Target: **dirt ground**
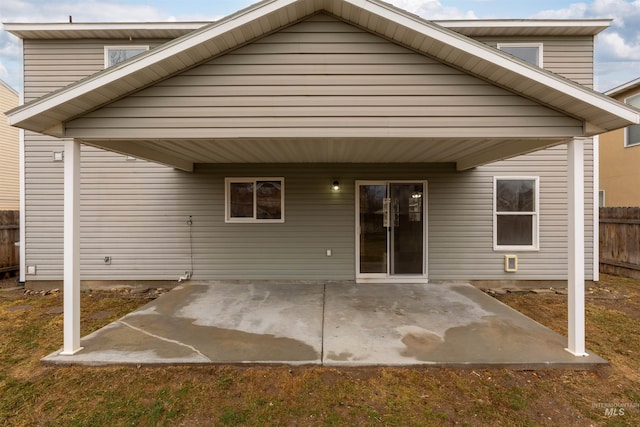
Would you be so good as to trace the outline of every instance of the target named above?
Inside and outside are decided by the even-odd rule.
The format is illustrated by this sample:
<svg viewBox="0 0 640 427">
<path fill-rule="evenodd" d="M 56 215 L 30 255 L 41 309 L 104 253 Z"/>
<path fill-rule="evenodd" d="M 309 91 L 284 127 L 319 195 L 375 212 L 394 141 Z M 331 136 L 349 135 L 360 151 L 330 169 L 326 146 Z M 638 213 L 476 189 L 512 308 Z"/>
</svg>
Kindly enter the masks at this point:
<svg viewBox="0 0 640 427">
<path fill-rule="evenodd" d="M 612 363 L 593 371 L 554 370 L 520 371 L 504 369 L 466 369 L 373 367 L 352 369 L 278 366 L 210 366 L 153 368 L 119 367 L 96 368 L 42 366 L 39 358 L 59 348 L 62 342 L 62 296 L 59 291 L 25 293 L 13 279 L 0 281 L 0 391 L 0 425 L 123 425 L 209 426 L 214 425 L 282 425 L 287 426 L 368 425 L 571 426 L 640 426 L 640 282 L 611 276 L 604 277 L 586 293 L 587 347 Z M 82 292 L 82 335 L 86 334 L 109 323 L 154 298 L 154 294 L 135 294 L 126 290 L 108 292 Z M 567 297 L 560 294 L 509 293 L 497 298 L 563 335 L 567 333 Z"/>
</svg>

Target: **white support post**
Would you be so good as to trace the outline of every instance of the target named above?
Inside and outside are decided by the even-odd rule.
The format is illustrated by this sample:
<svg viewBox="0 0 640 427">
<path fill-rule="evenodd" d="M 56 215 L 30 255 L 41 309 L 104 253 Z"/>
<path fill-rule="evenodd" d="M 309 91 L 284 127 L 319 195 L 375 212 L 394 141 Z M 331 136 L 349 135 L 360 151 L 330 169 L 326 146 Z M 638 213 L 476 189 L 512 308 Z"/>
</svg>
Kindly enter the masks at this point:
<svg viewBox="0 0 640 427">
<path fill-rule="evenodd" d="M 26 281 L 26 197 L 25 162 L 26 158 L 25 151 L 25 133 L 24 129 L 20 129 L 19 144 L 19 178 L 20 206 L 19 221 L 20 227 L 19 234 L 20 238 L 19 245 L 19 259 L 20 265 L 19 280 L 23 285 Z M 21 101 L 21 105 L 23 105 L 22 100 L 23 96 L 21 93 L 20 97 Z"/>
<path fill-rule="evenodd" d="M 585 282 L 585 268 L 584 205 L 585 201 L 584 192 L 584 141 L 580 139 L 575 139 L 568 143 L 568 256 L 568 346 L 566 350 L 575 356 L 587 356 L 585 349 L 585 298 L 584 294 Z"/>
<path fill-rule="evenodd" d="M 20 226 L 19 235 L 19 262 L 20 264 L 19 279 L 20 284 L 25 284 L 26 280 L 26 197 L 26 169 L 25 130 L 20 128 L 19 135 L 19 179 L 20 205 L 19 222 Z M 19 106 L 24 105 L 24 80 L 22 84 L 22 89 L 19 93 Z M 19 52 L 23 55 L 23 40 L 19 38 Z"/>
<path fill-rule="evenodd" d="M 599 248 L 599 240 L 600 242 L 599 233 L 600 229 L 599 224 L 600 215 L 599 214 L 599 188 L 600 184 L 599 175 L 600 171 L 599 164 L 600 159 L 599 152 L 599 135 L 593 137 L 593 191 L 593 260 L 593 282 L 599 282 L 599 265 L 600 261 Z"/>
<path fill-rule="evenodd" d="M 80 343 L 80 158 L 81 154 L 79 142 L 68 139 L 65 143 L 64 158 L 64 294 L 64 346 L 61 355 L 73 355 L 82 350 Z"/>
</svg>

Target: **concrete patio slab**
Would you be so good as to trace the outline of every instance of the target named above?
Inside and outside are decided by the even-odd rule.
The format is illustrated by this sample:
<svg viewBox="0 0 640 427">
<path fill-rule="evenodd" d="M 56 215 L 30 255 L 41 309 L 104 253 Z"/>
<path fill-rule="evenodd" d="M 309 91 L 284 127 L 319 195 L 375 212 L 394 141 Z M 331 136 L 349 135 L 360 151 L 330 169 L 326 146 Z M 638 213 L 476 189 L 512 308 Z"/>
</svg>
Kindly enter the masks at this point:
<svg viewBox="0 0 640 427">
<path fill-rule="evenodd" d="M 263 284 L 224 284 L 190 283 L 178 287 L 148 304 L 82 339 L 83 350 L 72 356 L 61 355 L 59 351 L 44 358 L 45 363 L 73 363 L 97 365 L 110 364 L 270 363 L 289 364 L 317 364 L 321 363 L 323 300 L 323 286 L 298 286 Z"/>
<path fill-rule="evenodd" d="M 113 364 L 200 364 L 215 363 L 248 364 L 260 363 L 271 364 L 349 366 L 393 365 L 494 366 L 521 368 L 562 367 L 587 368 L 607 362 L 597 356 L 575 357 L 564 350 L 566 339 L 468 284 L 392 284 L 376 285 L 330 284 L 325 285 L 257 283 L 251 284 L 192 282 L 180 286 L 128 315 L 82 339 L 83 350 L 72 356 L 62 356 L 59 351 L 44 358 L 43 363 L 96 365 Z"/>
<path fill-rule="evenodd" d="M 567 339 L 491 297 L 467 283 L 418 285 L 402 284 L 387 284 L 383 286 L 341 285 L 327 285 L 326 296 L 323 364 L 343 366 L 372 365 L 422 365 L 530 368 L 557 367 L 578 368 L 608 363 L 596 355 L 578 358 L 565 351 Z"/>
</svg>

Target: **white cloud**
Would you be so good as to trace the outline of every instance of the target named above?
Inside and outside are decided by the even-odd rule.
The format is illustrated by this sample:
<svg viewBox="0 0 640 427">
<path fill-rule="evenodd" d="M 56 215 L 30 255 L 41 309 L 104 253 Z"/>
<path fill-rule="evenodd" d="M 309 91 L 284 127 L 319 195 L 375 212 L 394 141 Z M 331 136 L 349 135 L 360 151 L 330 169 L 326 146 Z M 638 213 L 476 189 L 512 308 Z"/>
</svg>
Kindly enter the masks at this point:
<svg viewBox="0 0 640 427">
<path fill-rule="evenodd" d="M 590 3 L 573 3 L 567 8 L 552 10 L 544 10 L 534 15 L 533 18 L 566 19 L 610 18 L 614 20 L 612 26 L 620 29 L 622 28 L 634 33 L 639 30 L 638 25 L 640 22 L 640 0 L 595 0 Z"/>
<path fill-rule="evenodd" d="M 420 16 L 425 19 L 431 20 L 452 19 L 477 19 L 477 17 L 473 11 L 462 11 L 454 7 L 447 7 L 437 0 L 392 0 L 389 2 L 400 8 Z"/>
<path fill-rule="evenodd" d="M 43 2 L 35 0 L 3 0 L 3 4 L 0 8 L 0 14 L 5 22 L 67 22 L 71 15 L 75 22 L 81 22 L 104 21 L 108 22 L 131 21 L 153 21 L 166 20 L 166 16 L 152 6 L 140 5 L 128 5 L 110 1 L 98 1 L 94 0 L 78 1 Z"/>
<path fill-rule="evenodd" d="M 640 60 L 640 44 L 637 40 L 635 42 L 629 42 L 617 32 L 605 32 L 599 38 L 599 44 L 600 58 L 605 61 L 616 60 L 614 59 L 635 60 Z M 637 73 L 640 75 L 640 68 Z"/>
<path fill-rule="evenodd" d="M 584 3 L 572 3 L 568 8 L 548 10 L 544 10 L 533 15 L 532 18 L 539 19 L 583 19 L 588 9 L 588 5 Z"/>
<path fill-rule="evenodd" d="M 67 22 L 71 15 L 74 22 L 166 22 L 195 20 L 199 21 L 220 19 L 219 18 L 196 13 L 189 13 L 176 17 L 154 6 L 152 1 L 145 4 L 124 3 L 116 0 L 102 0 L 70 1 L 66 0 L 56 1 L 30 0 L 3 0 L 0 6 L 0 20 L 4 22 Z"/>
<path fill-rule="evenodd" d="M 569 7 L 555 10 L 546 10 L 538 13 L 532 18 L 549 19 L 582 19 L 605 18 L 613 19 L 611 27 L 599 35 L 596 40 L 596 71 L 598 75 L 598 88 L 608 89 L 640 76 L 640 69 L 637 62 L 640 58 L 640 0 L 594 0 L 590 2 L 572 3 Z"/>
</svg>

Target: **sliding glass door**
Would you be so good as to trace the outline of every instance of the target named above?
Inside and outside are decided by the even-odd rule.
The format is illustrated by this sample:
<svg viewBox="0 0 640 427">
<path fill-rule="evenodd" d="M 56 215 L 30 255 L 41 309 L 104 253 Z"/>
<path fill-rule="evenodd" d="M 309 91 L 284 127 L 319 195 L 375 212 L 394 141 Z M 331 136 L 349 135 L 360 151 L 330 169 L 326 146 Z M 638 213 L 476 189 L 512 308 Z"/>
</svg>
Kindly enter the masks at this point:
<svg viewBox="0 0 640 427">
<path fill-rule="evenodd" d="M 358 226 L 358 278 L 367 279 L 412 278 L 426 278 L 425 238 L 426 234 L 426 182 L 363 182 L 357 184 L 358 196 L 357 204 Z"/>
</svg>

